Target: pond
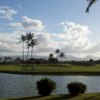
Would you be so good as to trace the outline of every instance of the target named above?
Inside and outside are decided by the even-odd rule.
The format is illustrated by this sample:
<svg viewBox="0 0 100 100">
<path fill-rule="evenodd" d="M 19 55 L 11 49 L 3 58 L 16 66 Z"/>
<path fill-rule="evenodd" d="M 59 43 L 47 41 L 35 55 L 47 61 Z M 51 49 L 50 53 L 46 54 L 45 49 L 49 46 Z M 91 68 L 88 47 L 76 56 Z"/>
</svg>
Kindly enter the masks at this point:
<svg viewBox="0 0 100 100">
<path fill-rule="evenodd" d="M 28 75 L 22 75 L 10 74 L 6 74 L 0 73 L 0 98 L 6 98 L 15 97 L 19 97 L 34 96 L 38 95 L 38 91 L 36 89 L 36 82 L 41 79 L 45 77 L 47 77 L 56 82 L 57 88 L 57 89 L 53 91 L 53 94 L 63 94 L 68 93 L 68 91 L 66 87 L 68 83 L 77 81 L 80 82 L 81 82 L 87 85 L 87 91 L 85 92 L 89 93 L 96 92 L 100 92 L 100 76 L 46 76 L 40 75 L 42 76 L 34 75 L 36 76 Z"/>
</svg>

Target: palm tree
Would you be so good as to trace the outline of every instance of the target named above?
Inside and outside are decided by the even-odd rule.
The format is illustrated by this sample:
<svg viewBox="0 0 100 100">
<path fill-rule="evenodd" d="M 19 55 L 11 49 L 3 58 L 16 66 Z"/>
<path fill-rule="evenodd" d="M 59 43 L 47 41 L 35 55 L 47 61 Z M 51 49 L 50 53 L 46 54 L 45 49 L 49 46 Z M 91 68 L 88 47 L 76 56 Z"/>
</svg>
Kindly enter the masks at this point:
<svg viewBox="0 0 100 100">
<path fill-rule="evenodd" d="M 19 63 L 20 61 L 21 63 L 21 59 L 22 58 L 19 57 L 15 58 L 15 62 Z"/>
<path fill-rule="evenodd" d="M 58 49 L 56 49 L 55 52 L 58 56 L 60 52 L 60 50 Z"/>
<path fill-rule="evenodd" d="M 28 60 L 29 50 L 29 49 L 31 46 L 31 44 L 29 43 L 27 43 L 27 51 L 26 62 Z"/>
<path fill-rule="evenodd" d="M 31 45 L 30 43 L 31 41 L 34 37 L 34 33 L 28 32 L 30 33 L 26 33 L 26 39 L 27 47 L 28 51 L 27 49 L 27 54 L 26 61 L 28 59 L 29 49 Z"/>
<path fill-rule="evenodd" d="M 90 7 L 98 0 L 86 0 L 90 2 L 89 3 L 86 9 L 86 12 L 89 12 Z"/>
<path fill-rule="evenodd" d="M 30 33 L 26 33 L 26 43 L 28 43 L 35 37 L 34 34 L 35 33 L 28 32 Z"/>
<path fill-rule="evenodd" d="M 7 63 L 8 58 L 9 59 L 6 55 L 4 58 L 5 63 L 6 61 Z"/>
<path fill-rule="evenodd" d="M 61 61 L 62 63 L 62 58 L 65 58 L 65 55 L 62 51 L 59 55 L 60 59 L 61 57 Z"/>
<path fill-rule="evenodd" d="M 23 54 L 22 52 L 23 56 L 23 62 L 24 60 L 24 45 L 26 40 L 26 36 L 25 35 L 21 35 L 20 40 L 18 43 L 21 43 L 22 41 L 22 46 L 23 52 L 22 50 Z"/>
<path fill-rule="evenodd" d="M 8 59 L 11 63 L 12 62 L 12 58 L 9 56 L 8 55 Z"/>
<path fill-rule="evenodd" d="M 38 44 L 37 39 L 32 39 L 30 43 L 32 49 L 31 50 L 31 58 L 33 57 L 32 53 L 33 55 L 33 50 L 34 46 L 36 46 Z"/>
<path fill-rule="evenodd" d="M 52 54 L 53 53 L 49 54 L 49 59 L 51 59 L 55 56 Z"/>
</svg>

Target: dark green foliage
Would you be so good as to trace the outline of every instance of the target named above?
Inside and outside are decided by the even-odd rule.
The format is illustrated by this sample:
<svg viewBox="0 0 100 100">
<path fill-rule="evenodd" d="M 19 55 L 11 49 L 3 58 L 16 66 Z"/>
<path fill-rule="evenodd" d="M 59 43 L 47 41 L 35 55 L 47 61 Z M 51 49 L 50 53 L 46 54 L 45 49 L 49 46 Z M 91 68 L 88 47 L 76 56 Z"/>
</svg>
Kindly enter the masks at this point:
<svg viewBox="0 0 100 100">
<path fill-rule="evenodd" d="M 68 62 L 71 64 L 81 66 L 94 66 L 95 64 L 95 62 L 93 61 L 70 61 L 72 62 Z"/>
<path fill-rule="evenodd" d="M 58 63 L 58 59 L 56 58 L 49 58 L 48 61 L 50 63 Z"/>
<path fill-rule="evenodd" d="M 80 82 L 72 82 L 68 84 L 67 87 L 69 92 L 72 96 L 76 96 L 80 94 L 85 93 L 85 92 L 87 88 L 88 87 L 84 84 Z"/>
<path fill-rule="evenodd" d="M 37 82 L 37 88 L 38 92 L 41 96 L 45 96 L 50 95 L 52 91 L 56 88 L 56 83 L 53 81 L 47 78 L 45 78 L 41 79 L 41 80 Z"/>
<path fill-rule="evenodd" d="M 58 59 L 54 57 L 55 56 L 51 53 L 49 56 L 48 62 L 51 63 L 57 63 L 58 61 Z"/>
</svg>

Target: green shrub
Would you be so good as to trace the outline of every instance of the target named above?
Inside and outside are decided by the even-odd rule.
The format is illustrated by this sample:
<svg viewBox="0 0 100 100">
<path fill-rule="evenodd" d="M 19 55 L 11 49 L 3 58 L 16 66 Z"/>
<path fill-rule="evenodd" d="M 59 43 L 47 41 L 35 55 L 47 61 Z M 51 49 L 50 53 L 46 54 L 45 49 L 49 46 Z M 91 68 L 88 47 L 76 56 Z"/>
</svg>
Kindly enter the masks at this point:
<svg viewBox="0 0 100 100">
<path fill-rule="evenodd" d="M 87 88 L 88 87 L 84 84 L 80 82 L 72 82 L 67 85 L 67 86 L 69 93 L 73 96 L 79 95 L 80 94 L 85 93 L 85 92 Z"/>
<path fill-rule="evenodd" d="M 38 92 L 41 96 L 45 96 L 50 95 L 52 91 L 56 88 L 56 83 L 53 81 L 47 78 L 44 78 L 38 81 L 37 82 L 37 88 Z"/>
</svg>

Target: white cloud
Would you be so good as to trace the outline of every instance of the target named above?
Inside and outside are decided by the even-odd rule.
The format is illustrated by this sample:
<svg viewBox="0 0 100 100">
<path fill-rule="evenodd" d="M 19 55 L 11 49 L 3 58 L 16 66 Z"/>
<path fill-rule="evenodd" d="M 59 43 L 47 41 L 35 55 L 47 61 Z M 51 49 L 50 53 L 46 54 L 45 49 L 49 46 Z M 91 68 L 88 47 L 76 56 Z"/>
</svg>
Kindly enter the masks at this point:
<svg viewBox="0 0 100 100">
<path fill-rule="evenodd" d="M 41 32 L 37 33 L 37 39 L 39 43 L 35 50 L 35 52 L 39 54 L 48 55 L 48 53 L 54 52 L 54 51 L 58 46 L 58 45 L 51 37 L 50 33 L 45 33 L 43 32 L 39 33 Z"/>
<path fill-rule="evenodd" d="M 19 22 L 15 23 L 12 23 L 8 24 L 9 26 L 17 28 L 18 27 L 22 27 L 21 23 Z"/>
<path fill-rule="evenodd" d="M 12 54 L 19 53 L 21 52 L 21 48 L 19 47 L 21 47 L 20 43 L 19 45 L 17 44 L 19 40 L 18 39 L 20 35 L 20 34 L 17 33 L 21 33 L 17 31 L 18 32 L 8 33 L 0 33 L 0 55 L 7 53 L 10 55 L 12 52 Z"/>
<path fill-rule="evenodd" d="M 10 19 L 11 21 L 13 14 L 14 16 L 17 12 L 17 11 L 7 6 L 0 6 L 0 18 L 6 19 Z"/>
<path fill-rule="evenodd" d="M 83 51 L 86 53 L 96 53 L 100 52 L 100 43 L 97 43 L 93 45 L 89 48 Z"/>
<path fill-rule="evenodd" d="M 82 54 L 83 51 L 91 46 L 91 42 L 88 37 L 88 35 L 92 32 L 89 31 L 88 26 L 84 26 L 79 24 L 77 24 L 73 22 L 67 22 L 69 21 L 65 22 L 64 22 L 60 24 L 63 28 L 63 36 L 64 34 L 66 44 L 63 48 L 64 52 L 65 50 L 67 54 L 68 52 L 71 53 L 77 53 L 75 52 L 80 53 L 81 52 Z"/>
<path fill-rule="evenodd" d="M 8 49 L 10 49 L 8 45 L 7 44 L 7 43 L 0 42 L 0 52 L 9 52 L 10 50 Z"/>
<path fill-rule="evenodd" d="M 44 27 L 43 23 L 41 23 L 43 22 L 37 19 L 36 20 L 31 18 L 26 17 L 28 16 L 24 16 L 23 15 L 22 20 L 21 22 L 13 22 L 7 25 L 11 26 L 9 27 L 17 28 L 23 30 L 29 30 L 27 31 L 32 30 L 39 31 L 43 31 Z"/>
<path fill-rule="evenodd" d="M 41 21 L 40 20 L 36 20 L 26 17 L 28 16 L 23 16 L 22 19 L 22 26 L 26 29 L 30 29 L 28 30 L 32 29 L 39 30 L 40 31 L 44 29 L 44 27 Z"/>
</svg>

